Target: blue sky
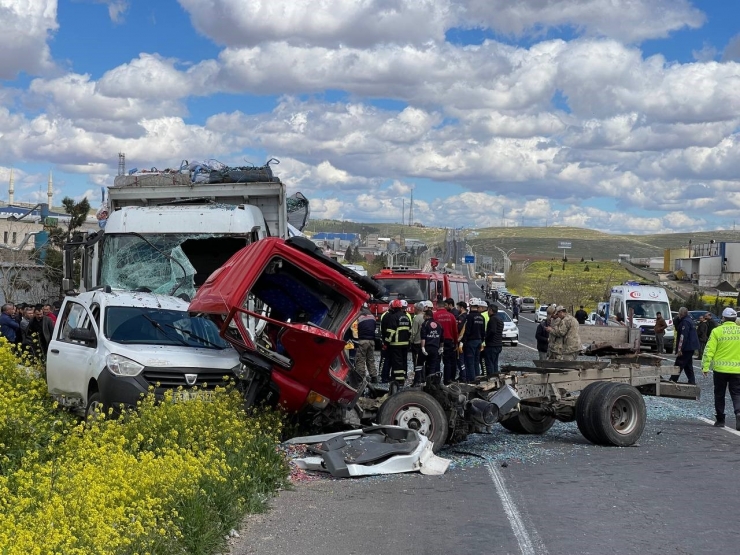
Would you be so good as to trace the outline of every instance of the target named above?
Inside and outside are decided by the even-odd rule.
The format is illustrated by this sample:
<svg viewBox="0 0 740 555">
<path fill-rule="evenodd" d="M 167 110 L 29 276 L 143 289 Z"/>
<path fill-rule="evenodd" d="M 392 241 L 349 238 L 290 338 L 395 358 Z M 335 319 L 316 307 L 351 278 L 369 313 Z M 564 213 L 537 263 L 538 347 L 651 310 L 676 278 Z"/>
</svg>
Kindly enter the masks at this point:
<svg viewBox="0 0 740 555">
<path fill-rule="evenodd" d="M 415 221 L 437 226 L 572 225 L 631 234 L 727 228 L 740 219 L 740 2 L 728 0 L 441 0 L 212 0 L 208 3 L 195 0 L 9 0 L 6 34 L 0 38 L 0 180 L 6 185 L 13 167 L 17 202 L 45 200 L 48 171 L 53 170 L 55 205 L 66 195 L 99 203 L 99 188 L 113 181 L 119 152 L 126 152 L 127 168 L 177 167 L 181 160 L 217 160 L 234 166 L 280 158 L 276 171 L 292 192 L 300 191 L 311 200 L 313 217 L 382 222 L 408 220 L 412 189 Z M 0 201 L 8 201 L 7 185 L 0 187 Z"/>
</svg>

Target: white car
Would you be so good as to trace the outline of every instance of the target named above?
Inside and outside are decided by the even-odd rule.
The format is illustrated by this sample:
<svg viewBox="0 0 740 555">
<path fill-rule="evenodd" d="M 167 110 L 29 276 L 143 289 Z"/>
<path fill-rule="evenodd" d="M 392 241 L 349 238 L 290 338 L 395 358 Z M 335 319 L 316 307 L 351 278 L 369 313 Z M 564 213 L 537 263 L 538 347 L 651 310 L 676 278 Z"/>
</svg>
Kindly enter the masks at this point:
<svg viewBox="0 0 740 555">
<path fill-rule="evenodd" d="M 518 346 L 519 330 L 516 324 L 506 312 L 502 311 L 499 311 L 495 314 L 504 322 L 503 339 L 504 343 L 508 342 L 513 346 Z"/>
<path fill-rule="evenodd" d="M 48 349 L 46 368 L 49 394 L 63 406 L 90 417 L 96 408 L 132 406 L 152 387 L 157 397 L 169 390 L 183 400 L 196 395 L 191 388 L 210 389 L 223 382 L 225 376 L 234 377 L 241 368 L 238 352 L 219 336 L 219 330 L 213 322 L 202 317 L 189 316 L 188 309 L 189 303 L 177 297 L 138 292 L 112 291 L 108 288 L 66 297 L 60 311 Z"/>
<path fill-rule="evenodd" d="M 534 316 L 534 320 L 536 323 L 543 322 L 547 319 L 547 309 L 549 305 L 540 305 Z"/>
</svg>

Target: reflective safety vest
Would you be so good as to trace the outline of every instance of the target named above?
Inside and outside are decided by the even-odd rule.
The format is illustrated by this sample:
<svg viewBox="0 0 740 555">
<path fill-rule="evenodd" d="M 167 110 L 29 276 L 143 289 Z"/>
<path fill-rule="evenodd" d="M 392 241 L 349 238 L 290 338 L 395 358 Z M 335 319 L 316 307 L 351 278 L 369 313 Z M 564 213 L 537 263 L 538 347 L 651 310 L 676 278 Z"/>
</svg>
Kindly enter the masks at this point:
<svg viewBox="0 0 740 555">
<path fill-rule="evenodd" d="M 734 322 L 726 322 L 712 330 L 708 341 L 705 347 L 702 359 L 702 371 L 706 372 L 710 370 L 710 364 L 715 372 L 735 374 L 740 374 L 740 327 Z"/>
<path fill-rule="evenodd" d="M 387 326 L 385 330 L 384 340 L 391 346 L 408 346 L 410 341 L 411 329 L 411 320 L 405 312 L 397 312 L 386 318 L 387 322 Z"/>
</svg>

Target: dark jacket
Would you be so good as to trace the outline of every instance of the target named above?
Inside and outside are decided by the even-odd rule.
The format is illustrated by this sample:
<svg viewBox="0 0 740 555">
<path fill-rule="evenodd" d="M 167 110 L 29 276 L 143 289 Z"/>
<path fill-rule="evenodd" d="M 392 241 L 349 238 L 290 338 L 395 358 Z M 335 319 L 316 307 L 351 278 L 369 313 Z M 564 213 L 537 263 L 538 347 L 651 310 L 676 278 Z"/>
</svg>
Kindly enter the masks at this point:
<svg viewBox="0 0 740 555">
<path fill-rule="evenodd" d="M 504 322 L 497 315 L 491 315 L 489 319 L 486 331 L 485 340 L 486 347 L 496 347 L 503 346 L 503 336 Z"/>
<path fill-rule="evenodd" d="M 578 322 L 582 325 L 585 324 L 586 320 L 588 319 L 588 315 L 586 311 L 582 309 L 579 309 L 579 310 L 575 312 L 574 316 Z"/>
<path fill-rule="evenodd" d="M 424 343 L 424 347 L 427 352 L 431 350 L 439 349 L 444 339 L 444 334 L 442 326 L 432 318 L 429 318 L 424 321 L 421 327 L 420 333 L 421 339 Z"/>
<path fill-rule="evenodd" d="M 706 343 L 708 340 L 708 335 L 709 331 L 707 321 L 700 321 L 696 326 L 697 335 L 700 343 Z"/>
<path fill-rule="evenodd" d="M 375 338 L 376 320 L 372 313 L 367 309 L 363 308 L 360 313 L 358 320 L 357 330 L 358 336 L 358 340 L 374 340 Z"/>
<path fill-rule="evenodd" d="M 486 324 L 485 319 L 481 313 L 475 312 L 470 312 L 468 315 L 465 326 L 465 333 L 463 339 L 465 342 L 473 340 L 478 340 L 482 341 L 485 339 L 486 331 Z"/>
<path fill-rule="evenodd" d="M 7 339 L 8 342 L 13 343 L 17 342 L 18 335 L 20 332 L 20 324 L 14 319 L 6 313 L 2 313 L 0 316 L 0 334 Z"/>
<path fill-rule="evenodd" d="M 700 347 L 698 336 L 693 321 L 690 317 L 687 316 L 682 318 L 677 329 L 678 342 L 677 345 L 677 352 L 689 352 L 698 350 Z"/>
<path fill-rule="evenodd" d="M 546 329 L 547 323 L 544 321 L 540 322 L 536 330 L 535 337 L 537 344 L 537 350 L 540 352 L 548 352 L 549 337 L 549 333 Z"/>
<path fill-rule="evenodd" d="M 667 328 L 667 324 L 665 320 L 662 316 L 660 316 L 656 318 L 656 322 L 654 327 L 654 331 L 656 334 L 665 332 Z"/>
</svg>

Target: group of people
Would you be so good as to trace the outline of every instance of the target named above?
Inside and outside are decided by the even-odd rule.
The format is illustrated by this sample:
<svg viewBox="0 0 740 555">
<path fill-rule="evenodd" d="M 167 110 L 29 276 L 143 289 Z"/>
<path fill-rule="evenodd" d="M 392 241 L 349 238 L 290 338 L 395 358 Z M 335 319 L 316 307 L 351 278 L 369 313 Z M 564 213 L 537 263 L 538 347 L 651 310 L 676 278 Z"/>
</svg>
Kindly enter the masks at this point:
<svg viewBox="0 0 740 555">
<path fill-rule="evenodd" d="M 540 360 L 576 360 L 582 348 L 579 332 L 579 321 L 573 315 L 569 314 L 564 306 L 552 304 L 546 310 L 546 319 L 539 323 L 535 333 L 537 348 Z"/>
<path fill-rule="evenodd" d="M 389 309 L 381 315 L 380 326 L 382 344 L 380 370 L 375 365 L 374 353 L 375 335 L 375 318 L 367 306 L 363 307 L 357 321 L 355 367 L 358 372 L 369 375 L 371 383 L 405 383 L 408 370 L 409 353 L 414 371 L 414 384 L 420 384 L 432 379 L 437 379 L 448 385 L 453 382 L 474 383 L 483 376 L 492 377 L 499 375 L 499 357 L 503 347 L 503 335 L 504 323 L 497 315 L 498 305 L 474 298 L 468 303 L 447 297 L 436 310 L 431 301 L 420 301 L 413 306 L 414 314 L 409 316 L 407 301 L 398 298 L 389 304 Z"/>
<path fill-rule="evenodd" d="M 702 373 L 705 378 L 712 369 L 716 418 L 714 426 L 721 427 L 726 426 L 725 407 L 725 396 L 728 389 L 730 394 L 736 419 L 736 429 L 740 431 L 740 326 L 737 322 L 738 314 L 734 308 L 725 308 L 722 313 L 722 322 L 719 326 L 714 323 L 712 315 L 708 313 L 695 325 L 686 307 L 680 307 L 678 315 L 674 320 L 676 365 L 679 369 L 679 374 L 670 377 L 672 381 L 677 382 L 681 372 L 685 373 L 690 384 L 696 384 L 693 363 L 695 351 L 700 353 Z"/>
<path fill-rule="evenodd" d="M 41 360 L 45 359 L 48 346 L 52 338 L 54 328 L 61 303 L 18 304 L 7 303 L 1 306 L 0 321 L 0 336 L 4 337 L 8 343 L 12 344 L 17 352 L 21 353 L 25 352 L 34 358 Z"/>
</svg>

